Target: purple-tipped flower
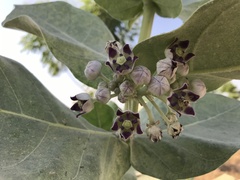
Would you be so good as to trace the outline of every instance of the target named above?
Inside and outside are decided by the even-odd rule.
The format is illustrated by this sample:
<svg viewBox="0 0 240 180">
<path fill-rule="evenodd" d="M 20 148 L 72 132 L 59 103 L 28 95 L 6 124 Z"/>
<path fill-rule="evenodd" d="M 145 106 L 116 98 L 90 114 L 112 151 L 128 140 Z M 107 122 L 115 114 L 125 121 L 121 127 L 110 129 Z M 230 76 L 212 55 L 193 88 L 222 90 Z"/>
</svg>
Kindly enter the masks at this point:
<svg viewBox="0 0 240 180">
<path fill-rule="evenodd" d="M 84 71 L 84 73 L 88 80 L 95 80 L 99 75 L 101 71 L 102 65 L 99 61 L 89 61 Z"/>
<path fill-rule="evenodd" d="M 94 106 L 93 102 L 89 94 L 85 93 L 81 93 L 79 94 L 78 94 L 72 97 L 70 97 L 72 100 L 77 101 L 70 109 L 75 111 L 79 111 L 80 112 L 76 117 L 80 116 L 81 115 L 89 112 L 93 110 Z"/>
<path fill-rule="evenodd" d="M 131 72 L 134 66 L 135 62 L 138 58 L 139 57 L 135 56 L 134 55 L 128 44 L 125 44 L 122 48 L 117 41 L 112 41 L 114 42 L 108 42 L 105 49 L 108 54 L 109 59 L 106 63 L 114 72 L 120 75 L 125 75 Z"/>
<path fill-rule="evenodd" d="M 136 66 L 133 70 L 130 75 L 131 78 L 137 86 L 146 85 L 150 82 L 151 78 L 151 73 L 149 69 L 143 66 Z"/>
<path fill-rule="evenodd" d="M 148 91 L 153 95 L 157 97 L 158 97 L 166 93 L 170 90 L 170 85 L 166 77 L 162 76 L 153 76 L 148 86 Z"/>
<path fill-rule="evenodd" d="M 168 48 L 172 54 L 172 60 L 175 61 L 179 62 L 184 64 L 188 62 L 194 55 L 193 53 L 187 53 L 185 52 L 189 45 L 189 40 L 182 41 L 178 41 L 178 38 L 175 39 L 175 40 Z"/>
<path fill-rule="evenodd" d="M 114 131 L 120 130 L 120 136 L 123 140 L 127 141 L 132 135 L 134 131 L 138 134 L 142 134 L 143 133 L 140 126 L 140 120 L 139 113 L 134 113 L 130 111 L 127 111 L 123 112 L 120 110 L 118 110 L 116 114 L 117 116 L 113 125 L 111 129 Z"/>
<path fill-rule="evenodd" d="M 207 90 L 205 85 L 203 81 L 199 79 L 194 79 L 196 80 L 191 81 L 191 90 L 196 94 L 200 96 L 199 98 L 201 98 L 205 95 Z"/>
<path fill-rule="evenodd" d="M 199 99 L 199 95 L 196 94 L 189 90 L 187 84 L 184 84 L 180 89 L 174 90 L 172 95 L 171 96 L 167 98 L 170 104 L 170 107 L 179 113 L 179 114 L 184 113 L 190 115 L 195 115 L 194 109 L 190 106 L 190 102 L 193 102 Z"/>
<path fill-rule="evenodd" d="M 148 137 L 149 135 L 149 139 L 153 142 L 157 142 L 161 140 L 162 136 L 162 132 L 159 126 L 158 126 L 160 122 L 161 121 L 157 121 L 153 124 L 147 124 L 146 132 Z"/>
</svg>

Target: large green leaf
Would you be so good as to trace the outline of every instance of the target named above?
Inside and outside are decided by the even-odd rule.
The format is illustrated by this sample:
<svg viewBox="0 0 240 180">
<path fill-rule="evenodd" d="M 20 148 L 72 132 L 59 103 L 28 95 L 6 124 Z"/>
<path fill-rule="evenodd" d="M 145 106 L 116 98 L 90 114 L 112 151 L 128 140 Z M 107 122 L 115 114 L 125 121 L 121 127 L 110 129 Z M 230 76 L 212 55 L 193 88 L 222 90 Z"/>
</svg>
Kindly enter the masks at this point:
<svg viewBox="0 0 240 180">
<path fill-rule="evenodd" d="M 49 48 L 56 58 L 65 64 L 80 81 L 91 86 L 96 87 L 98 81 L 88 81 L 85 77 L 83 72 L 88 61 L 93 60 L 98 60 L 103 63 L 107 60 L 107 56 L 105 52 L 105 45 L 108 40 L 113 40 L 113 36 L 101 20 L 97 17 L 89 13 L 63 2 L 52 2 L 54 3 L 49 3 L 30 5 L 16 6 L 14 10 L 10 13 L 2 24 L 5 27 L 23 30 L 38 36 L 44 38 Z M 110 69 L 104 66 L 103 72 L 106 72 L 106 76 L 111 76 Z"/>
<path fill-rule="evenodd" d="M 164 58 L 164 50 L 176 37 L 182 40 L 190 40 L 190 45 L 187 52 L 193 52 L 196 56 L 190 61 L 190 71 L 189 78 L 199 78 L 203 79 L 207 86 L 208 90 L 216 89 L 224 83 L 232 79 L 240 79 L 240 55 L 239 51 L 240 41 L 240 36 L 238 36 L 240 26 L 240 22 L 238 18 L 240 15 L 240 1 L 236 0 L 214 0 L 198 9 L 182 27 L 173 32 L 153 37 L 141 43 L 134 48 L 134 53 L 140 58 L 136 63 L 146 66 L 153 72 L 156 70 L 156 62 L 159 60 Z"/>
<path fill-rule="evenodd" d="M 205 3 L 211 0 L 182 0 L 182 10 L 179 16 L 179 18 L 180 18 L 184 21 L 186 21 L 194 12 L 195 11 Z"/>
<path fill-rule="evenodd" d="M 173 180 L 171 179 L 187 178 L 197 176 L 208 172 L 218 167 L 222 164 L 235 152 L 239 149 L 240 145 L 239 133 L 240 125 L 239 116 L 240 118 L 240 103 L 239 101 L 224 97 L 220 95 L 211 94 L 207 94 L 204 98 L 200 99 L 195 105 L 196 116 L 195 117 L 183 115 L 179 120 L 183 125 L 184 130 L 180 136 L 176 139 L 171 138 L 166 132 L 166 130 L 163 130 L 163 138 L 161 142 L 157 143 L 151 143 L 146 137 L 142 136 L 135 138 L 131 143 L 131 163 L 135 169 L 143 173 L 159 178 Z M 160 119 L 159 115 L 154 111 L 155 118 Z"/>
<path fill-rule="evenodd" d="M 39 82 L 39 81 L 22 66 L 16 62 L 0 56 L 0 125 L 0 135 L 1 139 L 0 144 L 0 178 L 3 179 L 67 179 L 113 179 L 120 178 L 130 168 L 129 155 L 129 146 L 110 133 L 101 130 L 91 125 L 83 118 L 77 119 L 71 111 L 52 96 Z"/>
<path fill-rule="evenodd" d="M 99 127 L 108 131 L 109 131 L 113 123 L 113 120 L 115 116 L 114 110 L 108 105 L 99 102 L 95 102 L 94 105 L 94 109 L 90 112 L 82 116 L 89 122 L 97 127 Z"/>
<path fill-rule="evenodd" d="M 112 1 L 104 0 L 95 0 L 95 2 L 101 6 L 104 9 L 113 17 L 120 20 L 129 20 L 134 19 L 140 15 L 143 11 L 144 5 L 143 1 L 139 0 L 120 0 L 122 1 L 116 0 L 110 0 Z M 166 17 L 177 17 L 181 11 L 182 6 L 181 1 L 182 0 L 167 1 L 169 0 L 153 0 L 149 1 L 146 1 L 146 5 L 147 3 L 151 3 L 155 4 L 151 7 L 154 7 L 153 11 L 157 11 L 156 12 L 159 16 Z"/>
</svg>

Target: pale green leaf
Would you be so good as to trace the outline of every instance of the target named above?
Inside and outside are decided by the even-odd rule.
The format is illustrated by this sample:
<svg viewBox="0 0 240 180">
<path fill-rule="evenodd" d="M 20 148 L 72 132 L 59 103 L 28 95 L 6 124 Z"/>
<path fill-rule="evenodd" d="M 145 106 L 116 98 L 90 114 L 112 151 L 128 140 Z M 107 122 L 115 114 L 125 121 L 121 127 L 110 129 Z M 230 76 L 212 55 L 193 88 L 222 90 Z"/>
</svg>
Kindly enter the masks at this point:
<svg viewBox="0 0 240 180">
<path fill-rule="evenodd" d="M 179 18 L 180 18 L 185 22 L 195 11 L 205 3 L 210 1 L 212 0 L 182 0 L 182 10 L 179 16 Z"/>
<path fill-rule="evenodd" d="M 102 103 L 96 102 L 94 104 L 94 109 L 90 112 L 82 116 L 86 119 L 86 120 L 95 126 L 106 130 L 109 131 L 110 131 L 111 126 L 112 126 L 115 115 L 114 110 L 108 105 Z"/>
<path fill-rule="evenodd" d="M 206 83 L 208 90 L 216 89 L 224 83 L 232 79 L 240 79 L 240 55 L 239 51 L 240 41 L 240 36 L 238 36 L 240 26 L 240 22 L 238 18 L 240 15 L 240 1 L 236 0 L 228 1 L 230 0 L 214 0 L 198 9 L 184 25 L 175 31 L 165 34 L 153 37 L 141 43 L 134 48 L 134 53 L 140 58 L 137 62 L 138 65 L 143 65 L 147 67 L 153 72 L 156 70 L 156 65 L 157 61 L 164 58 L 164 51 L 168 46 L 176 37 L 182 40 L 189 40 L 190 44 L 187 52 L 193 52 L 196 56 L 190 60 L 190 71 L 189 78 L 201 78 Z"/>
<path fill-rule="evenodd" d="M 39 81 L 22 66 L 16 62 L 0 56 L 0 125 L 0 179 L 24 179 L 28 180 L 37 179 L 41 180 L 50 179 L 112 179 L 121 178 L 130 167 L 129 156 L 129 149 L 128 145 L 117 138 L 111 133 L 103 131 L 89 124 L 85 119 L 81 118 L 77 119 L 74 114 L 66 107 L 52 96 L 39 82 Z"/>
<path fill-rule="evenodd" d="M 156 6 L 156 12 L 159 16 L 164 17 L 174 18 L 178 16 L 180 13 L 182 9 L 182 4 L 181 0 L 176 0 L 172 1 L 166 0 L 152 0 Z"/>
<path fill-rule="evenodd" d="M 239 134 L 240 124 L 239 118 L 240 116 L 240 103 L 239 101 L 224 97 L 220 95 L 208 94 L 206 96 L 195 103 L 194 106 L 196 113 L 196 117 L 183 115 L 179 120 L 183 125 L 183 131 L 177 139 L 174 139 L 167 134 L 166 130 L 163 130 L 163 137 L 161 142 L 157 143 L 153 143 L 148 139 L 142 136 L 134 139 L 131 144 L 131 163 L 135 169 L 141 172 L 158 178 L 171 180 L 176 179 L 194 177 L 206 173 L 215 169 L 225 162 L 232 154 L 238 150 L 240 146 Z M 158 115 L 156 111 L 153 111 L 155 118 L 160 119 L 159 113 Z"/>
<path fill-rule="evenodd" d="M 111 33 L 102 21 L 97 17 L 89 13 L 63 2 L 54 2 L 50 3 L 16 6 L 14 10 L 10 13 L 2 24 L 5 27 L 23 30 L 38 36 L 44 38 L 49 48 L 56 58 L 63 63 L 70 69 L 77 79 L 84 83 L 93 87 L 97 87 L 97 81 L 88 81 L 85 77 L 83 72 L 88 61 L 94 60 L 98 60 L 104 63 L 107 59 L 107 55 L 105 52 L 105 45 L 108 40 L 112 40 L 114 39 Z M 110 68 L 103 66 L 106 76 L 111 76 Z"/>
</svg>

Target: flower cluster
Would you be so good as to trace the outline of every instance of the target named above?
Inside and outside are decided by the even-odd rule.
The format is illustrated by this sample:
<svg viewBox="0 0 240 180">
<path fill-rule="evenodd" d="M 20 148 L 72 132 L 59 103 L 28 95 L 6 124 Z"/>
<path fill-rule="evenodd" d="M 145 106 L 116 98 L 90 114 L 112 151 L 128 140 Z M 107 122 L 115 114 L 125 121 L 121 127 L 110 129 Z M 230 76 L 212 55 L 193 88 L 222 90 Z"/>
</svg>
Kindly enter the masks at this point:
<svg viewBox="0 0 240 180">
<path fill-rule="evenodd" d="M 167 133 L 175 139 L 183 130 L 182 124 L 177 120 L 182 114 L 189 115 L 195 115 L 195 111 L 191 105 L 191 103 L 196 101 L 205 95 L 206 91 L 205 84 L 199 79 L 189 81 L 187 77 L 189 70 L 188 63 L 194 55 L 193 53 L 186 52 L 189 45 L 189 40 L 180 41 L 176 38 L 165 51 L 165 58 L 160 60 L 156 64 L 156 72 L 153 76 L 147 67 L 139 65 L 135 66 L 135 64 L 138 58 L 133 52 L 128 44 L 122 45 L 116 41 L 111 41 L 107 42 L 105 49 L 108 56 L 105 65 L 112 70 L 112 78 L 108 79 L 102 72 L 102 64 L 98 61 L 90 61 L 87 65 L 84 72 L 85 75 L 88 80 L 94 80 L 100 77 L 103 81 L 100 82 L 93 98 L 87 93 L 82 93 L 70 98 L 75 101 L 77 101 L 71 108 L 72 110 L 80 112 L 77 117 L 85 113 L 89 113 L 94 107 L 94 102 L 97 101 L 105 104 L 109 102 L 112 97 L 117 97 L 120 102 L 128 104 L 126 111 L 118 109 L 116 113 L 116 118 L 112 126 L 111 130 L 116 131 L 119 137 L 125 141 L 129 140 L 133 135 L 135 133 L 142 134 L 143 132 L 140 126 L 140 118 L 139 113 L 131 111 L 133 102 L 136 102 L 143 106 L 148 116 L 149 123 L 146 124 L 146 134 L 152 142 L 157 142 L 161 140 L 162 136 L 162 131 L 159 126 L 160 120 L 155 120 L 151 111 L 146 102 L 146 98 L 154 106 L 159 113 L 161 118 L 165 123 L 167 127 Z M 167 105 L 168 112 L 165 114 L 158 105 L 154 101 L 155 97 L 161 100 Z"/>
</svg>

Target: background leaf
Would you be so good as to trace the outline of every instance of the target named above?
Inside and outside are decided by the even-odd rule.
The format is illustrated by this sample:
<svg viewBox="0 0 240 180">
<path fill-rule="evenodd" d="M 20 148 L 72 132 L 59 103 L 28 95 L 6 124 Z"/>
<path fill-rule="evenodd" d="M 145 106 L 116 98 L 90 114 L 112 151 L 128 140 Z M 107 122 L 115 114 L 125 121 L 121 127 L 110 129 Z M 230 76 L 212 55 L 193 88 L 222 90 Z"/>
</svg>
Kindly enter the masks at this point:
<svg viewBox="0 0 240 180">
<path fill-rule="evenodd" d="M 180 18 L 185 22 L 194 12 L 196 10 L 200 7 L 205 3 L 209 1 L 212 1 L 210 0 L 182 0 L 182 10 L 180 14 L 179 13 L 179 18 Z"/>
<path fill-rule="evenodd" d="M 229 1 L 227 0 L 216 0 L 206 4 L 197 10 L 185 24 L 180 28 L 173 32 L 153 37 L 139 44 L 134 48 L 134 52 L 140 59 L 136 62 L 147 67 L 153 72 L 155 71 L 157 61 L 164 58 L 164 50 L 176 37 L 182 40 L 187 40 L 191 41 L 187 52 L 192 52 L 196 55 L 190 62 L 190 71 L 189 78 L 201 78 L 206 84 L 208 90 L 214 90 L 226 82 L 232 79 L 240 79 L 240 55 L 239 51 L 240 41 L 240 36 L 236 36 L 239 32 L 240 22 L 237 17 L 240 17 L 240 1 L 236 0 Z"/>
<path fill-rule="evenodd" d="M 94 109 L 90 112 L 82 116 L 89 122 L 97 127 L 104 129 L 108 131 L 110 131 L 110 129 L 113 123 L 113 120 L 115 116 L 114 110 L 109 106 L 105 104 L 97 102 L 95 102 L 94 105 Z"/>
<path fill-rule="evenodd" d="M 122 1 L 116 0 L 110 0 L 112 1 L 104 0 L 95 0 L 95 2 L 101 6 L 108 13 L 113 17 L 120 20 L 130 20 L 134 19 L 142 14 L 143 10 L 143 1 L 137 0 L 120 0 Z M 155 9 L 154 9 L 159 16 L 166 17 L 177 17 L 181 11 L 182 6 L 181 1 L 181 0 L 168 1 L 164 0 L 150 0 L 152 1 L 148 1 L 148 3 L 154 3 Z"/>
<path fill-rule="evenodd" d="M 23 30 L 38 36 L 44 38 L 49 48 L 55 57 L 70 69 L 77 79 L 86 84 L 93 87 L 97 86 L 98 81 L 88 81 L 85 77 L 83 72 L 88 61 L 94 60 L 98 60 L 104 63 L 107 59 L 107 55 L 104 48 L 108 40 L 114 40 L 113 36 L 103 22 L 97 17 L 89 13 L 71 6 L 69 4 L 62 2 L 52 2 L 54 3 L 49 3 L 30 5 L 16 6 L 14 10 L 10 13 L 2 24 L 5 27 Z M 110 76 L 111 69 L 104 66 L 103 72 L 105 72 L 106 76 Z"/>
<path fill-rule="evenodd" d="M 24 67 L 16 62 L 0 56 L 0 115 L 0 135 L 1 139 L 0 144 L 0 178 L 3 179 L 100 179 L 113 179 L 120 178 L 130 168 L 129 157 L 129 146 L 110 133 L 105 132 L 91 125 L 83 118 L 77 119 L 73 113 L 66 107 L 54 98 Z"/>
<path fill-rule="evenodd" d="M 182 116 L 179 120 L 183 125 L 184 130 L 181 134 L 179 138 L 175 139 L 171 138 L 166 132 L 166 130 L 163 130 L 163 138 L 161 142 L 157 143 L 153 143 L 145 137 L 141 136 L 134 139 L 131 143 L 131 162 L 133 167 L 140 172 L 159 178 L 166 179 L 174 179 L 194 177 L 208 172 L 218 167 L 222 164 L 235 152 L 239 149 L 240 145 L 239 135 L 240 123 L 239 119 L 240 115 L 240 102 L 220 95 L 208 94 L 194 104 L 194 106 L 196 113 L 196 117 L 186 116 Z M 159 119 L 159 115 L 154 112 L 155 118 Z"/>
</svg>

